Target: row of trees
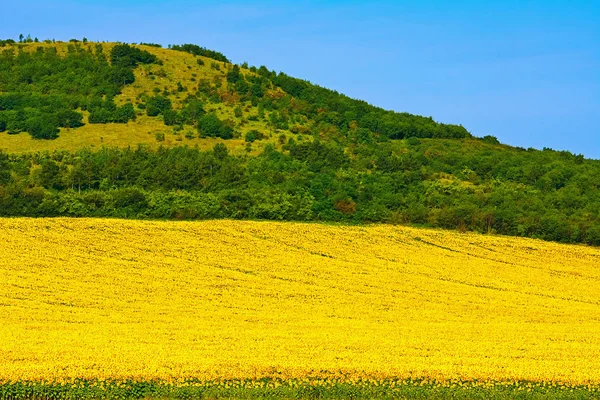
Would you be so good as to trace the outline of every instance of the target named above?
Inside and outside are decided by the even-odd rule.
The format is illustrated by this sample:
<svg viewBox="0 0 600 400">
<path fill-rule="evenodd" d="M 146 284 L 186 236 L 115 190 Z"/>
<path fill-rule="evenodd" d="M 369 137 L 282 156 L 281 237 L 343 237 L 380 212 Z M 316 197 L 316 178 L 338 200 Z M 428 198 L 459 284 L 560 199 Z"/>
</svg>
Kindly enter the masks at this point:
<svg viewBox="0 0 600 400">
<path fill-rule="evenodd" d="M 290 77 L 283 73 L 277 74 L 263 66 L 258 69 L 252 68 L 245 70 L 234 64 L 226 74 L 226 80 L 230 91 L 238 94 L 240 103 L 249 101 L 254 105 L 269 110 L 275 110 L 277 119 L 273 124 L 278 129 L 290 129 L 293 125 L 293 120 L 300 116 L 304 120 L 308 120 L 318 132 L 328 132 L 330 137 L 342 138 L 362 128 L 374 140 L 403 139 L 411 137 L 424 138 L 471 138 L 471 134 L 463 126 L 439 123 L 430 118 L 404 113 L 389 111 L 373 106 L 364 101 L 352 99 L 335 91 L 323 88 L 306 81 Z M 198 88 L 211 101 L 219 101 L 217 95 L 219 87 L 215 84 Z M 284 93 L 276 93 L 275 88 L 281 89 Z"/>
<path fill-rule="evenodd" d="M 352 99 L 335 91 L 323 88 L 303 80 L 291 77 L 281 72 L 275 76 L 262 72 L 266 75 L 270 76 L 273 84 L 292 96 L 301 101 L 298 111 L 307 117 L 326 122 L 342 130 L 348 130 L 353 123 L 359 128 L 367 129 L 377 136 L 392 139 L 402 139 L 410 137 L 427 138 L 467 138 L 471 137 L 470 133 L 462 126 L 437 123 L 431 118 L 385 110 L 371 105 L 364 101 Z"/>
<path fill-rule="evenodd" d="M 542 238 L 550 240 L 600 245 L 600 163 L 564 152 L 498 148 L 475 140 L 412 140 L 384 144 L 357 145 L 351 151 L 331 142 L 287 143 L 283 152 L 268 145 L 260 156 L 232 156 L 222 143 L 207 151 L 183 147 L 152 151 L 144 148 L 70 152 L 62 151 L 24 155 L 0 155 L 0 214 L 8 216 L 113 216 L 133 218 L 251 218 L 257 219 L 407 223 L 446 228 Z"/>
<path fill-rule="evenodd" d="M 197 56 L 201 56 L 209 58 L 226 63 L 230 63 L 230 60 L 223 54 L 217 51 L 212 50 L 193 44 L 184 44 L 180 45 L 169 45 L 169 49 L 186 52 Z"/>
</svg>

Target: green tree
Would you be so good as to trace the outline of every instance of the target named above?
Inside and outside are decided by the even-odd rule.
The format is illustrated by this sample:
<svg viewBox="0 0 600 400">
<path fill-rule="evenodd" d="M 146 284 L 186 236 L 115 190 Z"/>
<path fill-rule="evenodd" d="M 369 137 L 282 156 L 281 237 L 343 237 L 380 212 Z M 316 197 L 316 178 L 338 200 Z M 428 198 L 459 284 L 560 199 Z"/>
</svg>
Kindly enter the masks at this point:
<svg viewBox="0 0 600 400">
<path fill-rule="evenodd" d="M 202 137 L 219 137 L 225 139 L 233 139 L 233 129 L 225 123 L 219 119 L 215 113 L 209 113 L 204 115 L 199 119 L 197 127 Z"/>
<path fill-rule="evenodd" d="M 229 73 L 228 71 L 226 78 L 228 83 L 234 84 L 236 83 L 243 78 L 242 74 L 241 74 L 239 66 L 236 64 L 234 64 L 232 69 Z"/>
<path fill-rule="evenodd" d="M 148 98 L 146 102 L 146 114 L 149 116 L 156 116 L 163 113 L 164 111 L 172 109 L 172 105 L 171 101 L 168 97 L 159 95 L 152 97 Z"/>
<path fill-rule="evenodd" d="M 217 143 L 213 148 L 213 153 L 216 159 L 221 160 L 225 159 L 229 154 L 229 152 L 226 146 L 222 143 Z"/>
<path fill-rule="evenodd" d="M 58 137 L 59 129 L 58 129 L 55 121 L 48 117 L 32 117 L 26 121 L 27 130 L 34 139 L 54 139 Z"/>
</svg>

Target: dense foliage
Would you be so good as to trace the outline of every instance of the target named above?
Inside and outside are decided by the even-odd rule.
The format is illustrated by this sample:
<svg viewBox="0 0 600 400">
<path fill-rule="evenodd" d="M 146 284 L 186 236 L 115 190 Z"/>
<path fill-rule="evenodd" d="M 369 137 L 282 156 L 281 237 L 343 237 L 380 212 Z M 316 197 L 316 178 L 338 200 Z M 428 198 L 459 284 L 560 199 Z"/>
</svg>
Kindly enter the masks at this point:
<svg viewBox="0 0 600 400">
<path fill-rule="evenodd" d="M 230 61 L 225 55 L 217 51 L 212 50 L 193 44 L 183 44 L 181 45 L 171 45 L 169 48 L 173 50 L 182 51 L 198 56 L 202 56 L 213 59 L 219 61 L 229 63 Z"/>
<path fill-rule="evenodd" d="M 223 144 L 217 144 L 211 152 L 184 147 L 151 151 L 141 147 L 136 149 L 43 153 L 24 155 L 1 155 L 0 160 L 0 214 L 7 216 L 110 216 L 134 218 L 223 218 L 405 223 L 533 237 L 566 242 L 578 242 L 600 245 L 600 162 L 563 152 L 516 149 L 486 143 L 480 140 L 426 140 L 413 139 L 345 148 L 333 142 L 307 141 L 297 143 L 290 139 L 281 152 L 268 145 L 263 153 L 255 157 L 230 155 Z"/>
<path fill-rule="evenodd" d="M 60 55 L 55 47 L 38 47 L 36 51 L 30 52 L 12 46 L 0 52 L 0 131 L 8 131 L 9 135 L 28 131 L 32 137 L 39 139 L 52 139 L 58 137 L 59 127 L 76 128 L 83 125 L 82 111 L 89 110 L 89 123 L 106 123 L 110 122 L 125 123 L 136 117 L 132 104 L 117 107 L 113 97 L 120 93 L 123 86 L 134 82 L 133 68 L 142 63 L 157 63 L 156 57 L 147 52 L 125 44 L 114 45 L 110 53 L 110 63 L 105 55 L 101 44 L 85 47 L 75 43 L 68 46 L 66 55 Z"/>
<path fill-rule="evenodd" d="M 359 128 L 366 129 L 376 135 L 391 139 L 401 139 L 410 137 L 429 138 L 467 138 L 471 136 L 467 130 L 461 126 L 437 123 L 433 119 L 406 113 L 399 113 L 382 109 L 371 105 L 364 101 L 352 99 L 335 91 L 319 87 L 306 81 L 290 77 L 280 72 L 277 76 L 272 76 L 273 83 L 294 97 L 304 102 L 308 106 L 300 111 L 310 117 L 316 117 L 328 122 L 341 129 L 346 129 L 354 125 Z"/>
</svg>

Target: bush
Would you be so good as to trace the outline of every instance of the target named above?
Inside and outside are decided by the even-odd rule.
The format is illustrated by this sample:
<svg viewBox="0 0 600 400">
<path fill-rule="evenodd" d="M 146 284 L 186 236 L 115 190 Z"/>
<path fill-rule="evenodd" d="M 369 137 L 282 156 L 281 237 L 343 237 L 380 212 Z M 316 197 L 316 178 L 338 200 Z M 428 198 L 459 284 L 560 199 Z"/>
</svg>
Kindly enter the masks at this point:
<svg viewBox="0 0 600 400">
<path fill-rule="evenodd" d="M 82 121 L 83 117 L 81 113 L 71 110 L 61 110 L 56 113 L 56 115 L 58 122 L 58 126 L 69 128 L 75 128 L 80 127 L 84 125 Z"/>
<path fill-rule="evenodd" d="M 257 140 L 261 140 L 265 138 L 265 135 L 262 133 L 256 130 L 251 130 L 245 134 L 245 141 L 251 143 Z"/>
<path fill-rule="evenodd" d="M 241 107 L 239 106 L 238 106 L 234 108 L 234 113 L 235 117 L 240 118 L 243 116 L 243 112 Z"/>
<path fill-rule="evenodd" d="M 494 136 L 490 135 L 487 135 L 480 139 L 483 141 L 483 142 L 491 144 L 500 144 L 499 140 Z"/>
<path fill-rule="evenodd" d="M 166 110 L 172 110 L 172 105 L 171 100 L 164 96 L 157 95 L 147 99 L 146 104 L 146 114 L 149 116 L 157 116 L 162 113 Z"/>
<path fill-rule="evenodd" d="M 117 108 L 113 115 L 112 122 L 121 123 L 126 123 L 130 120 L 135 120 L 136 116 L 135 111 L 131 102 Z"/>
<path fill-rule="evenodd" d="M 88 122 L 92 124 L 105 124 L 110 122 L 112 117 L 110 112 L 105 109 L 101 108 L 100 108 L 90 112 L 90 114 L 88 118 Z"/>
<path fill-rule="evenodd" d="M 137 211 L 141 210 L 147 207 L 148 205 L 146 198 L 143 192 L 136 188 L 125 188 L 114 191 L 112 195 L 115 207 L 118 208 L 128 208 L 132 210 Z"/>
<path fill-rule="evenodd" d="M 204 115 L 199 119 L 197 127 L 200 133 L 201 137 L 219 137 L 225 139 L 233 139 L 233 128 L 224 122 L 219 119 L 215 113 L 210 113 Z"/>
<path fill-rule="evenodd" d="M 58 129 L 55 122 L 48 118 L 40 117 L 29 118 L 26 123 L 27 127 L 27 130 L 34 139 L 54 139 L 58 137 L 59 130 Z"/>
<path fill-rule="evenodd" d="M 191 139 L 195 138 L 195 136 L 193 132 L 189 130 L 187 132 L 186 130 L 185 137 L 187 139 Z"/>
<path fill-rule="evenodd" d="M 165 125 L 170 126 L 176 125 L 180 123 L 180 121 L 179 114 L 175 111 L 170 109 L 168 110 L 163 111 L 163 120 Z"/>
<path fill-rule="evenodd" d="M 406 143 L 410 146 L 418 146 L 420 144 L 420 140 L 418 138 L 414 137 L 408 137 L 410 138 L 406 139 Z"/>
<path fill-rule="evenodd" d="M 135 67 L 139 64 L 148 64 L 157 62 L 157 57 L 147 51 L 138 49 L 138 48 L 130 46 L 126 44 L 119 44 L 114 46 L 110 54 L 112 64 L 124 67 Z"/>
</svg>

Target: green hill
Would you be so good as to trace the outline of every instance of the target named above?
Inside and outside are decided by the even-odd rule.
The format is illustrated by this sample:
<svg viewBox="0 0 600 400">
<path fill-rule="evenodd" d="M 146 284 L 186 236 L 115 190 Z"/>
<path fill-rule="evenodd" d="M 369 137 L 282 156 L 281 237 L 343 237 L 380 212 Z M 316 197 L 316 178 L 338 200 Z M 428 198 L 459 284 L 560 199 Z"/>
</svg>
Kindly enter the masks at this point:
<svg viewBox="0 0 600 400">
<path fill-rule="evenodd" d="M 561 241 L 600 244 L 600 162 L 566 152 L 515 148 L 501 144 L 493 137 L 475 138 L 462 126 L 439 123 L 430 118 L 386 110 L 266 68 L 232 64 L 223 54 L 194 45 L 173 46 L 167 50 L 154 45 L 76 42 L 15 43 L 0 40 L 0 216 L 104 216 L 134 218 L 225 218 L 403 223 L 535 237 Z"/>
<path fill-rule="evenodd" d="M 133 46 L 111 43 L 24 43 L 5 46 L 0 57 L 0 130 L 11 136 L 2 136 L 0 147 L 8 151 L 26 151 L 62 148 L 72 149 L 88 145 L 98 146 L 104 144 L 122 146 L 143 143 L 152 145 L 203 144 L 203 139 L 220 138 L 235 141 L 227 144 L 233 148 L 242 144 L 248 133 L 256 139 L 279 141 L 281 136 L 308 135 L 344 142 L 368 142 L 411 137 L 467 138 L 471 135 L 462 127 L 437 123 L 429 118 L 387 111 L 288 76 L 270 71 L 265 67 L 256 68 L 231 64 L 222 54 L 192 45 L 177 46 L 167 49 L 147 45 Z M 58 139 L 57 142 L 35 142 L 30 139 Z M 30 134 L 17 137 L 22 131 Z"/>
</svg>

